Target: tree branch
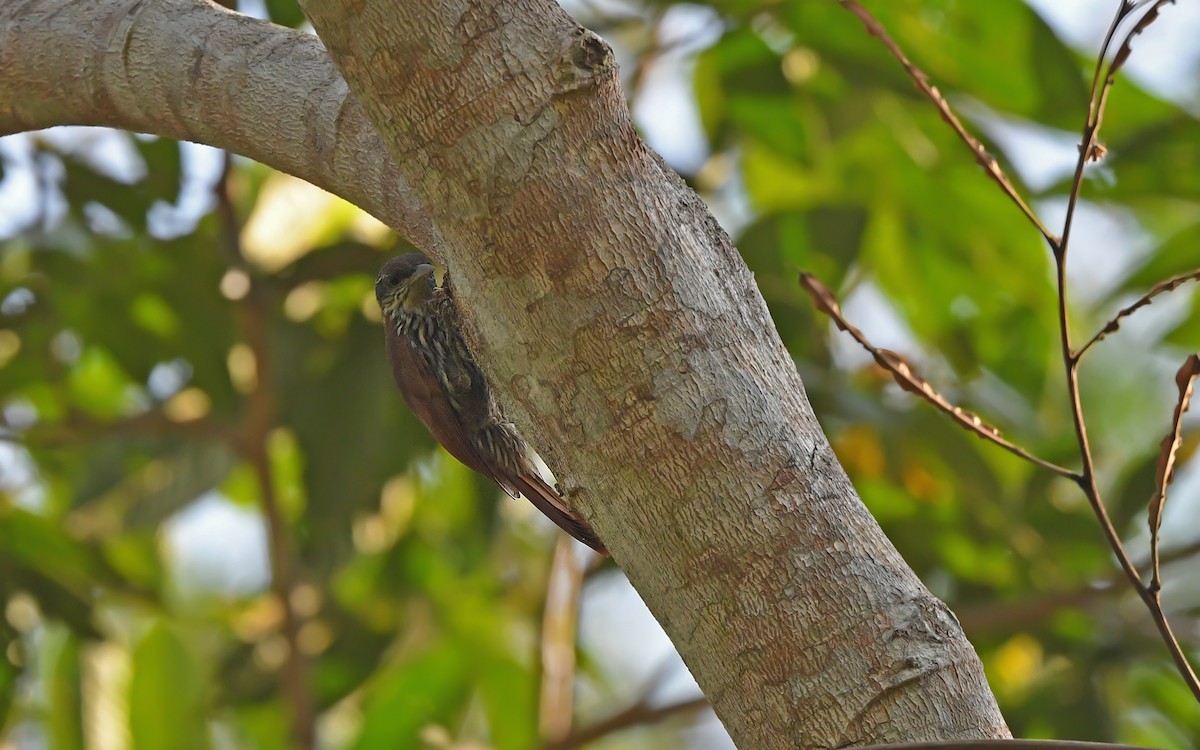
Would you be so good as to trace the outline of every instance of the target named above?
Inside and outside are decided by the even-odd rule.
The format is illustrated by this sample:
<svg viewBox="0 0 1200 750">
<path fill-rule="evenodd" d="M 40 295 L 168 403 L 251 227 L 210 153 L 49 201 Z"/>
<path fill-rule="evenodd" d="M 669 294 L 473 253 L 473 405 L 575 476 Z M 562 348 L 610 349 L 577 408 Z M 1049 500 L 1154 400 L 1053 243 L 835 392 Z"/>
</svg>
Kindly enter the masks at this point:
<svg viewBox="0 0 1200 750">
<path fill-rule="evenodd" d="M 468 336 L 507 413 L 541 450 L 674 641 L 736 742 L 757 750 L 838 744 L 849 734 L 877 740 L 1009 735 L 976 656 L 953 617 L 917 580 L 862 505 L 826 443 L 750 273 L 703 204 L 640 140 L 629 117 L 610 48 L 574 24 L 551 0 L 465 0 L 459 3 L 350 3 L 343 0 L 305 0 L 303 7 L 358 96 L 354 101 L 317 40 L 192 1 L 20 0 L 0 5 L 0 122 L 8 131 L 64 123 L 112 125 L 204 142 L 237 151 L 321 185 L 367 209 L 449 265 L 454 275 Z M 386 140 L 395 161 L 386 158 L 363 110 Z"/>
<path fill-rule="evenodd" d="M 863 24 L 869 34 L 880 39 L 889 52 L 904 68 L 918 89 L 930 100 L 944 120 L 967 146 L 985 172 L 1020 210 L 1052 247 L 1058 245 L 1058 239 L 1047 228 L 1029 205 L 1023 199 L 997 161 L 987 150 L 980 141 L 967 131 L 939 90 L 929 82 L 929 78 L 919 67 L 912 63 L 878 20 L 869 11 L 854 0 L 836 0 L 839 4 L 857 17 Z"/>
<path fill-rule="evenodd" d="M 1117 331 L 1122 321 L 1138 310 L 1150 304 L 1159 295 L 1173 291 L 1188 282 L 1200 280 L 1200 268 L 1188 273 L 1176 276 L 1168 280 L 1158 283 L 1139 299 L 1130 305 L 1122 309 L 1099 331 L 1082 347 L 1075 352 L 1075 358 L 1080 360 L 1090 348 L 1108 335 Z"/>
<path fill-rule="evenodd" d="M 1118 7 L 1101 46 L 1093 76 L 1087 116 L 1083 130 L 1061 235 L 1054 238 L 1031 212 L 976 139 L 967 134 L 937 90 L 928 84 L 925 74 L 913 65 L 874 17 L 854 0 L 837 0 L 863 22 L 870 33 L 880 39 L 973 153 L 999 188 L 1022 208 L 1051 246 L 1055 262 L 1059 335 L 1068 399 L 1082 463 L 1080 474 L 1059 470 L 1060 475 L 1073 479 L 1085 494 L 1107 542 L 1127 580 L 1146 605 L 1179 672 L 1196 699 L 1200 702 L 1200 683 L 1166 617 L 1159 596 L 1156 512 L 1162 509 L 1160 500 L 1152 501 L 1150 512 L 1152 523 L 1151 556 L 1152 582 L 1146 585 L 1124 547 L 1101 496 L 1080 395 L 1078 367 L 1081 355 L 1106 333 L 1117 328 L 1121 318 L 1150 302 L 1155 295 L 1171 290 L 1189 280 L 1188 275 L 1164 282 L 1121 313 L 1079 351 L 1072 349 L 1066 278 L 1066 261 L 1073 222 L 1087 164 L 1102 157 L 1105 151 L 1098 139 L 1109 92 L 1132 50 L 1132 40 L 1157 19 L 1162 8 L 1175 0 L 1155 0 L 1148 11 L 1128 30 L 1101 79 L 1112 43 L 1122 22 L 1144 6 L 1128 0 L 1118 0 Z M 871 347 L 861 333 L 843 321 L 830 291 L 811 277 L 801 279 L 820 309 L 834 317 L 840 327 L 850 332 L 905 388 L 925 398 L 974 432 L 986 436 L 995 431 L 948 404 L 921 379 L 912 379 L 910 367 L 897 355 Z M 1059 468 L 1005 444 L 1009 450 L 1034 463 L 1054 471 Z M 1190 394 L 1192 378 L 1188 378 L 1187 389 L 1180 383 L 1181 409 L 1186 406 L 1185 390 Z M 1159 491 L 1165 494 L 1165 481 L 1160 481 Z"/>
<path fill-rule="evenodd" d="M 699 198 L 641 142 L 630 119 L 612 52 L 602 40 L 573 23 L 552 0 L 466 0 L 460 3 L 347 3 L 342 0 L 302 0 L 303 8 L 443 238 L 440 251 L 453 276 L 468 340 L 507 414 L 545 457 L 578 510 L 590 521 L 670 636 L 737 745 L 762 749 L 836 745 L 849 735 L 888 739 L 1009 735 L 972 650 L 954 621 L 909 570 L 853 492 L 803 397 L 803 387 L 746 267 Z M 828 659 L 839 648 L 855 658 Z"/>
<path fill-rule="evenodd" d="M 569 735 L 572 726 L 576 664 L 575 654 L 576 648 L 579 598 L 584 579 L 583 570 L 575 556 L 574 542 L 568 535 L 560 534 L 554 551 L 547 583 L 547 590 L 544 607 L 541 644 L 542 676 L 539 710 L 539 725 L 542 739 L 551 742 L 559 741 Z"/>
<path fill-rule="evenodd" d="M 1115 75 L 1127 60 L 1131 50 L 1132 39 L 1143 31 L 1157 18 L 1160 10 L 1166 4 L 1175 0 L 1156 0 L 1151 8 L 1127 34 L 1110 64 L 1101 84 L 1101 72 L 1117 30 L 1123 21 L 1139 9 L 1137 3 L 1126 0 L 1117 0 L 1118 6 L 1098 54 L 1090 91 L 1088 115 L 1084 125 L 1071 187 L 1060 242 L 1051 242 L 1060 270 L 1064 267 L 1074 216 L 1082 186 L 1084 171 L 1087 164 L 1103 157 L 1104 149 L 1097 141 L 1107 103 L 1108 94 L 1115 82 Z"/>
<path fill-rule="evenodd" d="M 575 750 L 609 735 L 636 726 L 656 723 L 672 716 L 695 712 L 708 707 L 707 698 L 700 697 L 662 706 L 652 707 L 642 701 L 602 721 L 577 731 L 558 741 L 544 744 L 541 750 Z"/>
<path fill-rule="evenodd" d="M 267 526 L 271 573 L 271 588 L 282 613 L 282 634 L 288 648 L 280 678 L 281 688 L 291 714 L 291 734 L 296 750 L 313 750 L 315 746 L 315 714 L 311 696 L 308 664 L 300 645 L 300 618 L 293 603 L 296 581 L 292 558 L 292 546 L 287 524 L 278 501 L 269 457 L 269 441 L 276 414 L 272 360 L 267 328 L 271 315 L 270 301 L 260 280 L 250 273 L 241 250 L 240 225 L 229 192 L 228 179 L 231 168 L 231 155 L 226 151 L 222 172 L 214 188 L 217 200 L 217 210 L 225 248 L 235 266 L 248 273 L 250 286 L 239 307 L 242 334 L 254 355 L 257 373 L 254 388 L 245 398 L 243 423 L 239 444 L 242 453 L 253 469 L 259 489 L 259 499 Z"/>
<path fill-rule="evenodd" d="M 895 744 L 888 744 L 872 746 L 872 750 L 1152 750 L 1148 748 L 1121 744 L 1062 740 L 986 740 L 979 740 L 936 742 L 922 742 Z"/>
<path fill-rule="evenodd" d="M 1079 475 L 1066 468 L 1040 458 L 1003 437 L 998 429 L 986 423 L 978 416 L 952 404 L 932 387 L 903 356 L 891 351 L 875 347 L 860 330 L 846 320 L 832 291 L 810 273 L 800 272 L 800 285 L 810 296 L 816 308 L 830 318 L 840 330 L 847 332 L 871 355 L 879 366 L 890 373 L 897 384 L 904 390 L 921 398 L 952 418 L 961 427 L 1027 461 L 1069 479 L 1078 481 Z"/>
<path fill-rule="evenodd" d="M 437 247 L 438 238 L 416 198 L 316 37 L 241 15 L 204 0 L 15 0 L 0 4 L 0 134 L 64 125 L 100 125 L 208 144 L 246 156 L 315 184 L 356 204 L 422 247 Z"/>
<path fill-rule="evenodd" d="M 1082 471 L 1078 482 L 1095 514 L 1105 539 L 1130 584 L 1145 604 L 1180 674 L 1196 699 L 1200 702 L 1200 683 L 1162 608 L 1158 587 L 1144 584 L 1137 568 L 1131 560 L 1109 515 L 1098 484 L 1081 398 L 1079 383 L 1080 353 L 1073 350 L 1071 340 L 1066 267 L 1072 224 L 1081 189 L 1085 165 L 1097 156 L 1098 136 L 1108 96 L 1116 73 L 1127 59 L 1133 37 L 1140 33 L 1156 18 L 1161 7 L 1171 0 L 1158 0 L 1127 34 L 1112 61 L 1098 91 L 1099 74 L 1117 27 L 1137 7 L 1133 4 L 1121 0 L 1098 58 L 1087 119 L 1084 127 L 1060 242 L 1054 250 L 1058 296 L 1058 323 L 1068 399 L 1082 463 Z"/>
<path fill-rule="evenodd" d="M 1162 441 L 1157 466 L 1155 491 L 1148 507 L 1148 522 L 1150 534 L 1151 581 L 1148 587 L 1153 594 L 1158 595 L 1161 589 L 1161 578 L 1159 548 L 1159 533 L 1169 485 L 1173 479 L 1177 453 L 1182 443 L 1182 419 L 1190 405 L 1196 379 L 1200 376 L 1200 355 L 1192 354 L 1179 369 L 1176 376 L 1178 399 L 1172 416 L 1170 429 Z"/>
</svg>

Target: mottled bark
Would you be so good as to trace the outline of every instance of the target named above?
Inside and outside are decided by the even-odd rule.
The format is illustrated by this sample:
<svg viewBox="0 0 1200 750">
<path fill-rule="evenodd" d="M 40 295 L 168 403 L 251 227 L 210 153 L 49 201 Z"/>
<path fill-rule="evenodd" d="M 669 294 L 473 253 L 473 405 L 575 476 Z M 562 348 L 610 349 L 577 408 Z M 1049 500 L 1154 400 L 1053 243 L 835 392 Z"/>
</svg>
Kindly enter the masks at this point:
<svg viewBox="0 0 1200 750">
<path fill-rule="evenodd" d="M 316 41 L 190 2 L 11 0 L 0 8 L 0 128 L 15 129 L 64 122 L 100 123 L 195 139 L 234 149 L 338 192 L 396 227 L 449 266 L 480 358 L 512 417 L 537 444 L 673 640 L 736 742 L 746 750 L 840 746 L 884 741 L 1008 736 L 975 655 L 952 614 L 922 586 L 869 516 L 828 447 L 750 273 L 698 198 L 641 143 L 629 119 L 609 49 L 546 0 L 389 1 L 305 0 L 301 2 L 380 133 L 379 141 Z M 55 44 L 31 62 L 23 25 L 35 12 L 45 15 L 43 38 Z M 209 30 L 170 31 L 187 22 Z"/>
</svg>

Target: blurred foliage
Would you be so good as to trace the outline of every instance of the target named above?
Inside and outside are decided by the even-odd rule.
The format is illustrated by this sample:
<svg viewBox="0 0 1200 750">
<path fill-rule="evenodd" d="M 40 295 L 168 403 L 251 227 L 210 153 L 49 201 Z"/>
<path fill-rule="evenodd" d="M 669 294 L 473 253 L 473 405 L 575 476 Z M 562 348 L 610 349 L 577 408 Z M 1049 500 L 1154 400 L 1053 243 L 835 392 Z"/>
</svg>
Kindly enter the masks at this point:
<svg viewBox="0 0 1200 750">
<path fill-rule="evenodd" d="M 295 696 L 279 682 L 289 659 L 288 625 L 267 562 L 263 502 L 277 505 L 299 652 L 322 748 L 538 747 L 538 642 L 554 531 L 443 455 L 400 403 L 386 369 L 370 285 L 378 265 L 405 244 L 348 206 L 258 165 L 235 159 L 220 181 L 212 152 L 148 137 L 74 131 L 21 137 L 0 164 L 4 181 L 31 178 L 34 189 L 0 251 L 0 747 L 289 748 Z M 865 501 L 919 575 L 961 615 L 1013 730 L 1020 736 L 1123 741 L 1173 748 L 1200 747 L 1200 715 L 1136 602 L 1103 586 L 1116 569 L 1076 488 L 1017 461 L 903 394 L 813 310 L 795 282 L 799 267 L 815 272 L 847 301 L 847 315 L 882 345 L 905 352 L 944 393 L 1048 460 L 1074 465 L 1074 441 L 1061 383 L 1050 254 L 880 45 L 833 1 L 717 0 L 708 4 L 611 5 L 597 1 L 571 8 L 623 52 L 630 97 L 652 96 L 645 72 L 665 60 L 685 72 L 710 149 L 685 176 L 724 217 L 756 277 L 832 442 Z M 997 137 L 1007 124 L 1035 125 L 1069 143 L 1083 121 L 1091 63 L 1019 0 L 891 0 L 869 6 L 961 111 L 1041 213 L 1059 216 L 1070 174 L 1022 180 L 1021 139 Z M 1077 244 L 1075 329 L 1086 336 L 1154 282 L 1200 265 L 1200 176 L 1195 116 L 1122 77 L 1114 90 L 1103 130 L 1110 156 L 1089 172 L 1080 222 L 1107 221 Z M 1200 298 L 1185 287 L 1096 349 L 1083 373 L 1103 487 L 1116 523 L 1138 552 L 1176 365 L 1200 340 Z M 1186 574 L 1195 542 L 1195 498 L 1177 497 L 1168 513 L 1166 602 L 1190 648 L 1195 641 L 1200 591 Z M 642 688 L 612 665 L 625 637 L 580 651 L 578 727 L 636 703 Z M 603 747 L 700 746 L 709 741 L 670 726 L 608 737 Z M 294 0 L 266 0 L 265 13 L 289 27 L 304 23 Z M 693 39 L 672 49 L 667 30 L 685 16 L 706 21 Z M 584 610 L 596 582 L 618 575 L 605 567 L 585 585 Z M 1189 422 L 1184 455 L 1198 444 Z"/>
</svg>

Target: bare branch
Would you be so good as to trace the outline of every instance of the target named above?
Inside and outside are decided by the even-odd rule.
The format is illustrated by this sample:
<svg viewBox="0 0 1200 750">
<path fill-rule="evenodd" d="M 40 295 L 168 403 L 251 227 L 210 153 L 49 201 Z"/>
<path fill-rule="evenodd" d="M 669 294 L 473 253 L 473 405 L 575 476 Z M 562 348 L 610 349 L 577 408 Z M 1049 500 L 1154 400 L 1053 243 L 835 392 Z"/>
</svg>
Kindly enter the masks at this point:
<svg viewBox="0 0 1200 750">
<path fill-rule="evenodd" d="M 1168 486 L 1172 482 L 1177 454 L 1182 441 L 1181 434 L 1182 419 L 1189 407 L 1196 379 L 1200 376 L 1200 355 L 1192 354 L 1178 370 L 1175 379 L 1178 390 L 1178 400 L 1173 414 L 1169 431 L 1162 441 L 1156 474 L 1156 491 L 1149 504 L 1148 513 L 1148 522 L 1151 536 L 1150 547 L 1152 574 L 1150 589 L 1155 595 L 1161 588 L 1161 578 L 1159 560 L 1159 535 Z"/>
<path fill-rule="evenodd" d="M 672 716 L 694 712 L 705 708 L 709 705 L 707 699 L 702 696 L 659 707 L 652 707 L 644 702 L 640 702 L 602 721 L 580 730 L 557 742 L 552 742 L 543 746 L 542 750 L 575 750 L 613 733 L 636 726 L 650 724 L 663 720 Z"/>
<path fill-rule="evenodd" d="M 910 61 L 899 46 L 875 17 L 855 0 L 836 0 L 845 8 L 859 18 L 869 34 L 880 39 L 891 54 L 904 68 L 918 89 L 934 104 L 942 118 L 971 150 L 977 162 L 985 172 L 1023 213 L 1052 247 L 1058 247 L 1059 239 L 1051 233 L 1021 196 L 995 158 L 987 150 L 981 142 L 967 131 L 951 108 L 948 102 L 938 89 L 930 83 L 926 73 Z"/>
<path fill-rule="evenodd" d="M 177 437 L 199 440 L 215 440 L 237 445 L 237 432 L 235 428 L 209 415 L 188 421 L 175 421 L 160 411 L 149 411 L 122 420 L 104 421 L 72 411 L 63 421 L 52 423 L 37 423 L 27 428 L 15 428 L 0 419 L 0 442 L 49 447 L 69 446 L 110 437 L 132 436 Z"/>
<path fill-rule="evenodd" d="M 1200 280 L 1200 268 L 1162 282 L 1158 283 L 1134 303 L 1122 309 L 1099 331 L 1082 347 L 1073 355 L 1076 360 L 1080 359 L 1090 348 L 1108 335 L 1117 331 L 1122 320 L 1141 308 L 1151 304 L 1154 298 L 1162 294 L 1172 291 L 1188 282 Z"/>
<path fill-rule="evenodd" d="M 934 389 L 903 356 L 895 352 L 873 346 L 862 332 L 847 321 L 842 314 L 838 303 L 831 290 L 810 273 L 800 272 L 800 284 L 811 297 L 817 309 L 831 318 L 839 329 L 848 333 L 873 357 L 878 365 L 892 374 L 893 378 L 902 389 L 923 399 L 947 415 L 964 428 L 1029 462 L 1077 482 L 1080 476 L 1066 468 L 1040 458 L 1002 437 L 1000 430 L 984 422 L 980 417 L 951 403 Z"/>
<path fill-rule="evenodd" d="M 1110 25 L 1098 55 L 1090 93 L 1088 115 L 1082 134 L 1078 157 L 1068 198 L 1068 202 L 1060 243 L 1050 243 L 1060 264 L 1065 261 L 1075 211 L 1081 191 L 1084 171 L 1087 164 L 1103 156 L 1105 149 L 1097 141 L 1109 93 L 1115 81 L 1115 75 L 1125 63 L 1130 53 L 1133 38 L 1141 33 L 1157 18 L 1162 7 L 1173 0 L 1156 0 L 1150 10 L 1128 32 L 1108 68 L 1101 85 L 1101 71 L 1117 30 L 1121 23 L 1138 9 L 1138 4 L 1125 0 L 1118 0 L 1118 8 Z"/>
<path fill-rule="evenodd" d="M 261 282 L 252 275 L 250 288 L 239 309 L 241 331 L 254 355 L 257 370 L 256 385 L 246 398 L 240 446 L 243 455 L 253 468 L 259 489 L 259 499 L 267 526 L 271 573 L 271 588 L 283 614 L 282 633 L 288 648 L 283 670 L 280 675 L 281 687 L 291 713 L 291 736 L 296 750 L 312 750 L 316 747 L 314 706 L 310 692 L 308 664 L 300 646 L 301 619 L 294 604 L 296 577 L 292 562 L 291 539 L 277 496 L 271 470 L 268 443 L 275 420 L 276 410 L 267 322 L 269 318 L 268 302 Z M 245 263 L 240 242 L 240 226 L 228 188 L 228 180 L 232 163 L 231 156 L 227 151 L 224 155 L 224 168 L 214 188 L 224 248 L 233 263 L 245 269 Z"/>
<path fill-rule="evenodd" d="M 1109 515 L 1096 480 L 1095 466 L 1081 400 L 1079 382 L 1079 355 L 1072 350 L 1066 278 L 1066 261 L 1071 230 L 1086 164 L 1097 154 L 1097 137 L 1115 74 L 1127 59 L 1133 37 L 1140 33 L 1156 18 L 1161 7 L 1172 0 L 1157 0 L 1151 8 L 1126 35 L 1107 71 L 1103 85 L 1099 87 L 1099 74 L 1117 28 L 1138 6 L 1125 0 L 1121 0 L 1098 57 L 1087 119 L 1084 127 L 1066 213 L 1061 242 L 1054 250 L 1058 296 L 1058 318 L 1061 352 L 1065 373 L 1067 392 L 1082 464 L 1082 474 L 1079 481 L 1107 542 L 1128 582 L 1145 604 L 1180 674 L 1196 699 L 1200 702 L 1200 683 L 1163 610 L 1156 585 L 1143 585 L 1140 573 L 1127 552 Z"/>
<path fill-rule="evenodd" d="M 1158 295 L 1200 276 L 1200 270 L 1162 283 L 1132 306 L 1123 310 L 1078 352 L 1072 350 L 1066 288 L 1066 255 L 1086 165 L 1103 157 L 1106 150 L 1097 140 L 1107 100 L 1117 73 L 1129 58 L 1133 40 L 1157 19 L 1163 6 L 1175 0 L 1154 0 L 1147 11 L 1124 36 L 1106 71 L 1105 63 L 1121 23 L 1148 4 L 1121 0 L 1103 41 L 1093 75 L 1087 115 L 1082 134 L 1061 236 L 1053 236 L 1016 192 L 1014 187 L 979 141 L 967 133 L 943 97 L 919 68 L 912 64 L 876 18 L 854 0 L 837 0 L 842 6 L 856 15 L 870 34 L 880 38 L 891 54 L 901 63 L 919 89 L 926 95 L 960 138 L 967 144 L 986 173 L 1022 210 L 1049 243 L 1054 254 L 1058 292 L 1058 320 L 1068 396 L 1083 466 L 1079 475 L 1035 457 L 999 437 L 998 431 L 951 404 L 935 392 L 900 356 L 871 346 L 860 332 L 844 321 L 830 291 L 806 273 L 800 279 L 820 310 L 831 316 L 842 330 L 847 330 L 883 367 L 891 372 L 901 387 L 922 397 L 955 419 L 960 425 L 1024 458 L 1074 480 L 1085 493 L 1107 541 L 1129 583 L 1145 602 L 1180 672 L 1196 698 L 1200 701 L 1200 685 L 1158 602 L 1157 573 L 1151 586 L 1144 585 L 1108 514 L 1095 479 L 1095 470 L 1080 398 L 1078 371 L 1079 357 L 1104 336 L 1118 329 L 1120 321 Z"/>
<path fill-rule="evenodd" d="M 575 556 L 574 542 L 568 535 L 561 534 L 555 547 L 550 571 L 544 608 L 541 645 L 542 675 L 539 714 L 539 726 L 542 739 L 547 742 L 561 741 L 571 733 L 576 665 L 575 653 L 579 598 L 584 579 L 583 570 Z"/>
<path fill-rule="evenodd" d="M 1122 585 L 1127 582 L 1121 570 L 1106 578 L 1090 582 L 1080 588 L 1053 592 L 1027 599 L 1008 602 L 991 602 L 955 608 L 956 614 L 964 628 L 968 633 L 989 632 L 1005 632 L 1028 627 L 1049 617 L 1064 609 L 1084 607 L 1098 598 L 1126 590 Z M 1200 542 L 1193 543 L 1170 550 L 1160 556 L 1163 565 L 1187 561 L 1189 565 L 1194 564 L 1193 558 L 1200 553 Z M 1142 563 L 1138 566 L 1144 576 L 1152 572 L 1148 563 Z"/>
<path fill-rule="evenodd" d="M 1109 69 L 1107 85 L 1111 85 L 1114 76 L 1125 64 L 1131 52 L 1132 40 L 1141 33 L 1158 18 L 1161 10 L 1166 4 L 1175 4 L 1175 0 L 1156 0 L 1151 8 L 1134 26 L 1126 36 L 1121 46 L 1118 50 Z M 1126 4 L 1131 10 L 1137 7 L 1137 3 L 1127 2 Z"/>
</svg>

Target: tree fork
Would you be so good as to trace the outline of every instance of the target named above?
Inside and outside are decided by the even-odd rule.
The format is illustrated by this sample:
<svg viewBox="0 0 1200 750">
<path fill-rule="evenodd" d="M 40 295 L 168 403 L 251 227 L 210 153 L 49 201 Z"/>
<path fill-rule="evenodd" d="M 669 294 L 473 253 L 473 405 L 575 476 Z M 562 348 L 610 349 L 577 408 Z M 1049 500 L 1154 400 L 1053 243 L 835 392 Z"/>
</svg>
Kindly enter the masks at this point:
<svg viewBox="0 0 1200 750">
<path fill-rule="evenodd" d="M 749 272 L 702 202 L 642 144 L 631 124 L 608 48 L 546 0 L 383 3 L 310 0 L 302 4 L 348 81 L 343 81 L 315 39 L 194 0 L 35 1 L 0 4 L 0 133 L 63 124 L 102 124 L 219 145 L 310 180 L 371 212 L 449 265 L 477 353 L 511 416 L 550 461 L 671 637 L 738 745 L 744 748 L 832 747 L 877 742 L 1009 736 L 977 659 L 953 615 L 922 586 L 863 507 L 827 444 Z"/>
<path fill-rule="evenodd" d="M 923 587 L 863 507 L 818 427 L 797 374 L 744 263 L 697 196 L 641 142 L 628 115 L 610 49 L 547 0 L 401 4 L 302 0 L 302 6 L 393 155 L 439 240 L 428 249 L 448 264 L 478 356 L 515 422 L 531 436 L 667 631 L 738 745 L 747 748 L 835 747 L 891 740 L 1008 737 L 976 656 L 950 611 Z"/>
</svg>

